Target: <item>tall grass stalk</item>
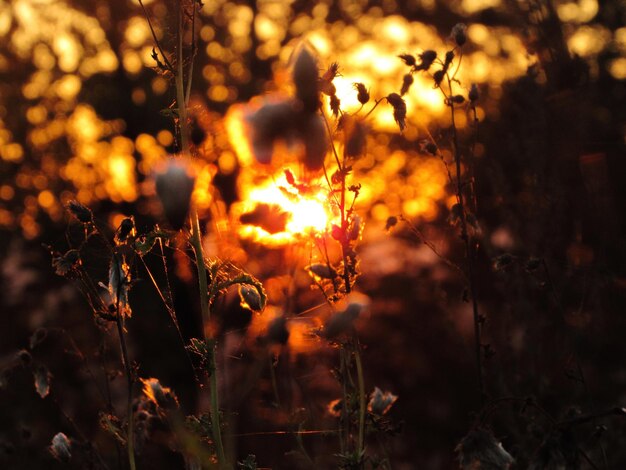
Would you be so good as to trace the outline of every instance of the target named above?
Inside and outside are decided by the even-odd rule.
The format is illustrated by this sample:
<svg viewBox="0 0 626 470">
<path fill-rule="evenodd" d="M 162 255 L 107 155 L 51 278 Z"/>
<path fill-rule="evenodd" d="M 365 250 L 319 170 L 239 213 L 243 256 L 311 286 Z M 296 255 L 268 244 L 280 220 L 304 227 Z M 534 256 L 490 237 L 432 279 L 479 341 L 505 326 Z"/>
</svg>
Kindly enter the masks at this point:
<svg viewBox="0 0 626 470">
<path fill-rule="evenodd" d="M 191 231 L 190 242 L 194 252 L 197 268 L 203 330 L 203 334 L 209 350 L 209 380 L 212 435 L 217 455 L 219 468 L 227 468 L 226 459 L 222 440 L 219 410 L 218 383 L 215 347 L 215 342 L 210 332 L 210 310 L 208 294 L 208 283 L 198 213 L 193 203 L 190 217 Z M 182 153 L 184 157 L 190 157 L 189 134 L 187 114 L 187 101 L 185 96 L 183 39 L 184 31 L 184 16 L 183 6 L 178 2 L 178 48 L 177 67 L 175 83 L 176 87 L 178 122 Z M 192 68 L 189 73 L 187 90 L 190 90 Z M 195 13 L 192 20 L 195 21 Z M 194 12 L 196 7 L 194 2 Z"/>
</svg>

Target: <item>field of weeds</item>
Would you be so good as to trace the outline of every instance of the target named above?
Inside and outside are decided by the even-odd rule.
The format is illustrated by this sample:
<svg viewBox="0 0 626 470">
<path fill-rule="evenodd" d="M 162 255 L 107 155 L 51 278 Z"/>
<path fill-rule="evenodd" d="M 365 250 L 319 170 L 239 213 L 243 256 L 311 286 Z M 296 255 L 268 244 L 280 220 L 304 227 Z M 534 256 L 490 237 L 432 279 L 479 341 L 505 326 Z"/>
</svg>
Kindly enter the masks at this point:
<svg viewBox="0 0 626 470">
<path fill-rule="evenodd" d="M 276 1 L 272 0 L 14 0 L 0 4 L 0 305 L 0 469 L 319 469 L 608 470 L 626 467 L 626 184 L 626 6 L 617 0 Z"/>
</svg>

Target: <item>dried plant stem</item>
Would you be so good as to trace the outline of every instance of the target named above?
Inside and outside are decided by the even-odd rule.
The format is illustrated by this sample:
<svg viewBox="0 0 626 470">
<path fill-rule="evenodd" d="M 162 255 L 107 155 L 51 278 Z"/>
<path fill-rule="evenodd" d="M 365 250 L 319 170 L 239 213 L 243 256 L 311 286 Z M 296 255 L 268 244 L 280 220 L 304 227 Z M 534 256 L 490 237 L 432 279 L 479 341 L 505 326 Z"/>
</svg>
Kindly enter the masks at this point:
<svg viewBox="0 0 626 470">
<path fill-rule="evenodd" d="M 472 305 L 474 328 L 475 356 L 477 371 L 478 389 L 479 387 L 481 405 L 484 405 L 485 393 L 483 378 L 482 356 L 481 345 L 481 318 L 479 314 L 476 293 L 476 285 L 474 269 L 473 254 L 472 244 L 467 229 L 466 210 L 465 206 L 461 173 L 461 156 L 455 119 L 455 107 L 453 102 L 449 99 L 453 145 L 453 149 L 456 171 L 456 196 L 460 208 L 461 236 L 465 246 L 470 294 Z M 450 95 L 452 97 L 452 79 L 448 74 L 447 79 Z"/>
<path fill-rule="evenodd" d="M 197 211 L 194 206 L 191 211 L 191 233 L 190 242 L 193 248 L 197 268 L 200 297 L 203 331 L 209 350 L 210 375 L 209 380 L 212 435 L 217 455 L 219 468 L 227 468 L 225 454 L 222 440 L 219 409 L 218 384 L 216 361 L 215 342 L 210 333 L 210 310 L 208 294 L 208 283 L 203 250 L 200 225 Z M 184 59 L 183 42 L 184 28 L 183 7 L 179 2 L 178 7 L 178 54 L 177 61 L 176 86 L 178 121 L 182 152 L 185 157 L 190 157 L 189 136 L 184 78 Z M 187 89 L 190 90 L 191 77 L 188 77 Z"/>
<path fill-rule="evenodd" d="M 134 453 L 134 419 L 132 405 L 132 399 L 133 377 L 125 338 L 123 322 L 120 310 L 119 301 L 119 291 L 118 294 L 116 304 L 116 321 L 125 372 L 127 383 L 127 413 L 128 417 L 127 438 L 127 447 L 129 466 L 131 470 L 135 470 L 136 468 Z"/>
<path fill-rule="evenodd" d="M 360 352 L 360 346 L 357 334 L 355 329 L 353 338 L 354 344 L 354 351 L 357 373 L 359 408 L 359 416 L 358 421 L 359 425 L 358 430 L 358 448 L 359 456 L 364 450 L 365 416 L 366 405 L 365 407 L 365 391 L 363 370 Z"/>
</svg>

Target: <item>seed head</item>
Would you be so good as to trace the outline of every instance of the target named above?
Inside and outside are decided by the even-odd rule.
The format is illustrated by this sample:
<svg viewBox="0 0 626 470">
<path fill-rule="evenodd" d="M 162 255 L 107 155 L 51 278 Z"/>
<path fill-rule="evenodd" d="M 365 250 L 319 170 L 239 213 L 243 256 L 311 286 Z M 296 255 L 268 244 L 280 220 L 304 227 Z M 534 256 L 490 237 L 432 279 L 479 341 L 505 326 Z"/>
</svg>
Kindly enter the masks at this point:
<svg viewBox="0 0 626 470">
<path fill-rule="evenodd" d="M 450 36 L 453 41 L 460 47 L 466 43 L 467 39 L 466 30 L 467 32 L 467 26 L 462 23 L 457 23 L 452 29 Z"/>
<path fill-rule="evenodd" d="M 403 77 L 403 81 L 401 89 L 401 95 L 405 95 L 409 90 L 414 81 L 412 74 L 408 73 L 410 74 L 405 74 Z"/>
<path fill-rule="evenodd" d="M 319 86 L 317 62 L 313 56 L 306 48 L 302 48 L 296 60 L 293 71 L 293 80 L 296 90 L 296 95 L 302 106 L 302 110 L 307 113 L 315 113 L 319 106 Z"/>
<path fill-rule="evenodd" d="M 420 59 L 420 64 L 416 66 L 416 70 L 422 70 L 427 71 L 431 67 L 432 63 L 436 60 L 437 56 L 436 51 L 432 50 L 427 50 L 419 55 Z"/>
<path fill-rule="evenodd" d="M 385 229 L 388 231 L 392 228 L 396 226 L 398 222 L 398 218 L 395 216 L 389 216 L 386 222 Z"/>
<path fill-rule="evenodd" d="M 357 82 L 353 84 L 355 85 L 354 86 L 357 91 L 357 98 L 359 102 L 363 105 L 364 105 L 369 101 L 370 97 L 369 91 L 368 91 L 363 83 Z"/>
<path fill-rule="evenodd" d="M 399 126 L 400 130 L 403 131 L 406 126 L 405 122 L 407 109 L 406 108 L 406 104 L 402 97 L 396 93 L 390 93 L 386 98 L 388 102 L 393 108 L 393 113 L 394 119 Z"/>
<path fill-rule="evenodd" d="M 93 222 L 93 214 L 90 209 L 79 202 L 75 200 L 68 201 L 67 207 L 68 209 L 76 219 L 82 223 L 87 224 Z"/>
<path fill-rule="evenodd" d="M 398 56 L 405 64 L 412 67 L 416 65 L 416 59 L 413 55 L 409 54 L 402 54 Z"/>
<path fill-rule="evenodd" d="M 473 104 L 474 103 L 479 99 L 479 92 L 477 84 L 473 83 L 472 82 L 468 96 L 469 101 Z"/>
</svg>

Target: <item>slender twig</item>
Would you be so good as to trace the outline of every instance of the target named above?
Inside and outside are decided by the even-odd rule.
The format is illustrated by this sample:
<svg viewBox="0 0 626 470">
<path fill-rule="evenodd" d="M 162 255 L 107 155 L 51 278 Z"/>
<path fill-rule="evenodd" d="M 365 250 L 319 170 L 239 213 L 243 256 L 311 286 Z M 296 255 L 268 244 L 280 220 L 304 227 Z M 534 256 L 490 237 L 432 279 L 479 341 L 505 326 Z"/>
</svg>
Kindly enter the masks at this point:
<svg viewBox="0 0 626 470">
<path fill-rule="evenodd" d="M 472 244 L 468 233 L 461 172 L 461 155 L 455 119 L 455 107 L 453 101 L 448 98 L 447 102 L 450 109 L 452 137 L 453 141 L 453 149 L 456 171 L 456 196 L 460 211 L 461 231 L 461 237 L 465 246 L 469 283 L 470 294 L 472 305 L 474 328 L 475 352 L 475 357 L 477 369 L 477 377 L 481 404 L 484 404 L 485 396 L 485 391 L 484 386 L 481 347 L 481 318 L 479 314 L 476 293 L 476 283 L 474 269 L 474 265 Z M 453 95 L 452 80 L 449 74 L 446 73 L 449 92 L 451 97 Z M 443 89 L 439 87 L 442 92 L 445 96 Z"/>
</svg>

